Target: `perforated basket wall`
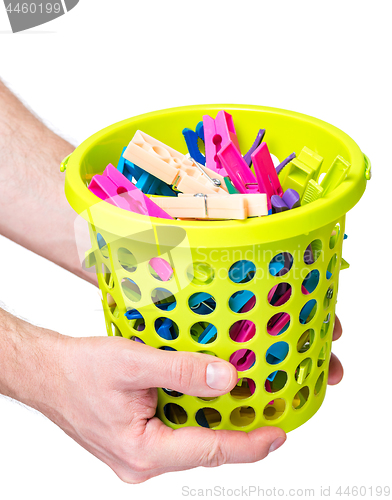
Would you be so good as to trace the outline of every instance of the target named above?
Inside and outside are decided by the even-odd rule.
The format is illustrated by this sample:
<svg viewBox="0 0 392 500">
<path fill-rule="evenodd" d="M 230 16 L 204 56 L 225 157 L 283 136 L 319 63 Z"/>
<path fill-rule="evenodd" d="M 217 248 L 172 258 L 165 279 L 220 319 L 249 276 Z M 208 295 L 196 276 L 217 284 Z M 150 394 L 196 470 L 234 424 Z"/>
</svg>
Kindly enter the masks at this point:
<svg viewBox="0 0 392 500">
<path fill-rule="evenodd" d="M 174 269 L 169 281 L 162 281 L 149 264 L 149 256 L 156 251 L 155 238 L 121 238 L 90 225 L 91 233 L 108 334 L 139 340 L 157 348 L 209 353 L 233 362 L 239 371 L 240 382 L 232 392 L 214 399 L 193 397 L 165 389 L 159 389 L 158 416 L 170 427 L 208 425 L 213 428 L 251 430 L 260 426 L 275 425 L 289 431 L 304 423 L 317 411 L 323 400 L 326 388 L 344 231 L 344 217 L 309 234 L 266 244 L 258 244 L 256 234 L 254 245 L 227 249 L 198 247 L 189 249 L 185 245 L 177 247 L 160 256 Z M 254 307 L 246 313 L 235 313 L 231 308 L 235 297 L 244 290 L 254 294 Z M 231 334 L 245 320 L 254 323 L 254 336 L 246 343 L 237 343 Z M 292 288 L 288 301 L 279 306 L 271 305 L 271 292 L 279 283 L 287 283 L 286 288 Z M 244 259 L 251 270 L 241 284 L 234 282 L 233 265 Z M 207 292 L 213 299 L 208 300 L 209 308 L 190 307 L 189 300 L 197 292 Z M 175 339 L 168 340 L 159 335 L 158 330 L 166 317 L 172 320 Z M 209 324 L 216 327 L 216 334 L 206 343 L 202 343 L 203 332 Z M 272 276 L 273 263 L 281 261 L 285 263 L 278 275 Z M 283 333 L 277 335 L 273 326 L 279 318 L 284 322 Z M 124 313 L 137 310 L 143 318 L 128 320 Z M 302 285 L 311 273 L 313 285 L 307 294 Z M 166 311 L 165 304 L 175 301 L 175 308 Z M 278 345 L 282 360 L 272 355 Z M 311 253 L 316 261 L 312 264 L 308 264 Z"/>
<path fill-rule="evenodd" d="M 275 425 L 289 431 L 304 423 L 319 409 L 325 395 L 332 336 L 346 214 L 361 198 L 370 175 L 370 163 L 353 140 L 339 129 L 318 119 L 290 111 L 256 106 L 218 104 L 205 106 L 190 106 L 154 112 L 124 120 L 94 134 L 73 152 L 66 165 L 65 193 L 72 207 L 89 226 L 92 248 L 88 254 L 87 265 L 95 265 L 101 289 L 108 333 L 143 342 L 157 348 L 210 353 L 233 363 L 239 372 L 240 382 L 231 393 L 212 400 L 177 394 L 169 388 L 159 389 L 158 416 L 168 425 L 175 427 L 200 425 L 215 428 L 251 430 L 260 426 Z M 324 158 L 319 175 L 324 175 L 338 154 L 351 165 L 348 176 L 338 187 L 315 202 L 275 215 L 238 221 L 186 221 L 149 218 L 99 200 L 87 187 L 94 174 L 102 173 L 109 163 L 116 165 L 123 149 L 139 129 L 185 154 L 186 148 L 181 131 L 184 127 L 194 128 L 205 113 L 214 117 L 221 108 L 233 115 L 241 151 L 248 151 L 258 130 L 265 127 L 269 150 L 281 161 L 294 151 L 298 153 L 306 146 Z M 166 276 L 162 281 L 153 269 L 151 259 L 164 259 Z M 238 342 L 245 330 L 248 342 Z"/>
</svg>

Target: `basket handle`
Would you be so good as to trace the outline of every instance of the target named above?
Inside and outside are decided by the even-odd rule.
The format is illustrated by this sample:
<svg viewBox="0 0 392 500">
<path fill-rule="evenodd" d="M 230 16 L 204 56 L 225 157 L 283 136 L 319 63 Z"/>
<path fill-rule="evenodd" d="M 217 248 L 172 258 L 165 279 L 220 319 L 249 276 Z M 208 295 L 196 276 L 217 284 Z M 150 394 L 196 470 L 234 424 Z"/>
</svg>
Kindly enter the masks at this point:
<svg viewBox="0 0 392 500">
<path fill-rule="evenodd" d="M 60 172 L 65 172 L 67 165 L 68 162 L 72 153 L 65 158 L 64 159 L 61 163 L 60 166 Z"/>
<path fill-rule="evenodd" d="M 363 153 L 364 158 L 365 162 L 365 176 L 366 180 L 370 180 L 372 175 L 371 172 L 371 162 L 367 155 Z"/>
</svg>

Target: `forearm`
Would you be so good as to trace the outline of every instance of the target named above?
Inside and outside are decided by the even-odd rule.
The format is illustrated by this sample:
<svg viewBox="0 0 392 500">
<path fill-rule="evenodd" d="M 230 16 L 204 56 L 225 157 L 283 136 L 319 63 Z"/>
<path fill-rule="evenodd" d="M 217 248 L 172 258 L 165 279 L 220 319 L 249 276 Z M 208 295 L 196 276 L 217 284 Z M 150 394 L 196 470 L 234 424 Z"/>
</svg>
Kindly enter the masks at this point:
<svg viewBox="0 0 392 500">
<path fill-rule="evenodd" d="M 94 275 L 82 269 L 75 241 L 74 223 L 76 216 L 65 197 L 64 190 L 64 177 L 59 170 L 60 162 L 74 150 L 73 146 L 52 132 L 45 126 L 0 82 L 0 233 L 27 248 L 91 282 L 95 282 Z"/>
<path fill-rule="evenodd" d="M 63 370 L 61 361 L 67 337 L 45 329 L 34 326 L 11 315 L 0 308 L 0 394 L 6 395 L 40 411 L 48 416 L 52 416 L 57 406 L 56 398 L 58 398 L 63 382 Z"/>
</svg>

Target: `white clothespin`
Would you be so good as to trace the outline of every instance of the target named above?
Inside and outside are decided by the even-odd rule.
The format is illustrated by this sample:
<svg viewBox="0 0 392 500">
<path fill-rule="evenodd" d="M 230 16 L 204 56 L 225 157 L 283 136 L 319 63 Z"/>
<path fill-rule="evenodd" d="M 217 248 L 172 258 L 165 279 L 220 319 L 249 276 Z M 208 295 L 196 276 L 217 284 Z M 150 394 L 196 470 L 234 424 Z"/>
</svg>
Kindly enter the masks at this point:
<svg viewBox="0 0 392 500">
<path fill-rule="evenodd" d="M 240 194 L 226 195 L 208 194 L 198 193 L 194 195 L 188 194 L 181 194 L 177 197 L 166 197 L 152 196 L 152 201 L 171 216 L 176 218 L 187 219 L 193 218 L 198 219 L 236 219 L 243 220 L 250 216 L 259 216 L 268 214 L 266 194 L 253 194 L 246 195 Z"/>
<path fill-rule="evenodd" d="M 124 153 L 123 157 L 163 181 L 173 186 L 183 193 L 227 194 L 227 189 L 223 177 L 204 166 L 201 165 L 191 158 L 187 158 L 181 153 L 173 149 L 143 132 L 139 130 L 135 134 Z"/>
</svg>

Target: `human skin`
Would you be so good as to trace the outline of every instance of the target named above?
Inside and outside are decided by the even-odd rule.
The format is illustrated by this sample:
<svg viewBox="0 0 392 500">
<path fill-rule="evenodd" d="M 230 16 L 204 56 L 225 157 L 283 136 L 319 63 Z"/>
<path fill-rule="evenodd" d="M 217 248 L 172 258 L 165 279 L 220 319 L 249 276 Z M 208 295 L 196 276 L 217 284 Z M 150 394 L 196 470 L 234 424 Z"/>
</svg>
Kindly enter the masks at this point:
<svg viewBox="0 0 392 500">
<path fill-rule="evenodd" d="M 75 338 L 29 324 L 0 308 L 0 392 L 40 411 L 83 447 L 108 465 L 126 483 L 139 483 L 166 472 L 189 469 L 200 466 L 210 467 L 228 463 L 242 463 L 260 461 L 286 441 L 285 431 L 274 427 L 264 427 L 250 432 L 218 430 L 192 427 L 173 430 L 156 418 L 157 387 L 167 387 L 193 396 L 216 397 L 228 392 L 237 384 L 238 375 L 232 364 L 206 354 L 164 351 L 120 337 L 101 337 Z M 73 151 L 74 147 L 48 129 L 0 82 L 0 233 L 95 285 L 95 276 L 81 268 L 75 242 L 74 225 L 75 215 L 65 199 L 63 175 L 58 171 L 61 160 Z M 343 369 L 338 359 L 331 354 L 328 384 L 337 384 L 343 376 Z M 338 339 L 342 332 L 340 321 L 336 318 L 332 339 Z"/>
</svg>

